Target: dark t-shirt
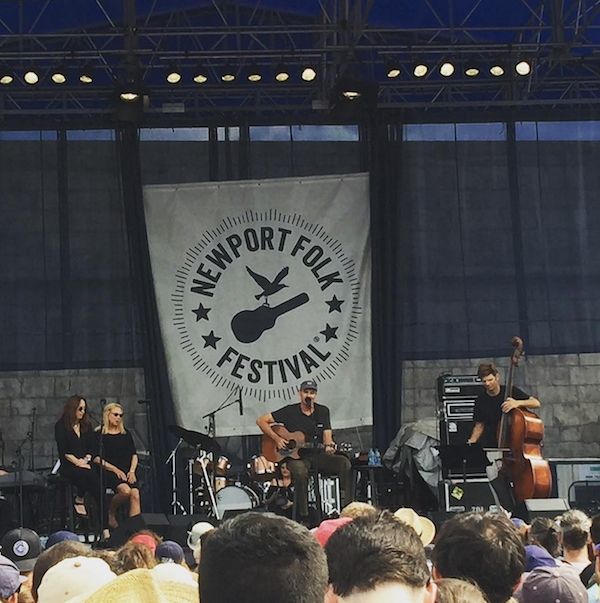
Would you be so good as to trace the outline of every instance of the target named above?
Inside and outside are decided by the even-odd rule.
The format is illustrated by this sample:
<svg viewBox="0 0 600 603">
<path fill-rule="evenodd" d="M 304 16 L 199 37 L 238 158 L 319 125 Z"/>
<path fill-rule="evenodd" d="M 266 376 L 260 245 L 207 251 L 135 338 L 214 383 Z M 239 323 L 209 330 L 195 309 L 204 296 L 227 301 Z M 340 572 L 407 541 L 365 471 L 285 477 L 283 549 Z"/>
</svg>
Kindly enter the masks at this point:
<svg viewBox="0 0 600 603">
<path fill-rule="evenodd" d="M 331 429 L 330 416 L 329 409 L 325 406 L 314 403 L 314 414 L 307 416 L 302 412 L 300 403 L 296 403 L 281 408 L 273 412 L 272 415 L 275 422 L 283 424 L 289 432 L 300 431 L 306 435 L 307 442 L 323 443 L 323 431 Z"/>
<path fill-rule="evenodd" d="M 505 399 L 506 386 L 500 386 L 500 392 L 495 396 L 488 395 L 487 391 L 483 391 L 476 399 L 473 418 L 475 423 L 484 423 L 484 431 L 479 441 L 483 448 L 488 448 L 497 447 L 497 431 L 502 415 L 501 406 Z M 517 387 L 512 387 L 512 397 L 516 400 L 525 400 L 530 397 Z"/>
<path fill-rule="evenodd" d="M 103 455 L 104 459 L 127 474 L 131 466 L 131 459 L 136 452 L 132 436 L 127 430 L 124 434 L 105 434 L 102 436 L 103 448 Z M 95 435 L 99 438 L 99 432 Z"/>
</svg>

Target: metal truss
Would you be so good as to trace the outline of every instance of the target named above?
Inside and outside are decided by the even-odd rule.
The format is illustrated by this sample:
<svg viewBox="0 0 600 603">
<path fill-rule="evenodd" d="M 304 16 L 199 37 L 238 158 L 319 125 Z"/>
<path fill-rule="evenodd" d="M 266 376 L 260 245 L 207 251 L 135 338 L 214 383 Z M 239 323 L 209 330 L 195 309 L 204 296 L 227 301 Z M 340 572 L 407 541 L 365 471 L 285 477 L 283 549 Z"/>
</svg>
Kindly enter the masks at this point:
<svg viewBox="0 0 600 603">
<path fill-rule="evenodd" d="M 306 0 L 304 12 L 272 8 L 261 0 L 234 1 L 152 0 L 77 0 L 77 7 L 93 25 L 81 25 L 74 16 L 64 14 L 64 0 L 0 0 L 0 63 L 6 63 L 17 76 L 11 85 L 0 87 L 0 124 L 33 123 L 36 119 L 109 118 L 114 110 L 109 101 L 115 82 L 126 72 L 136 72 L 149 92 L 144 120 L 155 123 L 170 117 L 197 119 L 220 116 L 328 116 L 331 90 L 351 67 L 361 78 L 379 83 L 378 108 L 413 111 L 503 107 L 568 107 L 600 105 L 600 0 L 399 0 L 384 13 L 376 0 Z M 59 62 L 71 66 L 70 79 L 60 86 L 51 81 L 50 72 Z M 89 62 L 95 66 L 95 81 L 87 86 L 77 82 L 76 70 Z M 275 82 L 270 69 L 278 62 L 290 66 L 292 78 L 284 83 Z M 39 84 L 29 87 L 18 76 L 30 64 L 41 71 Z M 170 63 L 182 68 L 183 80 L 177 85 L 169 85 L 163 76 Z M 209 81 L 201 85 L 192 82 L 191 70 L 199 61 L 208 69 Z M 492 59 L 506 61 L 506 76 L 496 79 L 485 72 Z M 227 62 L 235 68 L 238 77 L 234 83 L 223 84 L 218 71 Z M 412 77 L 411 64 L 418 58 L 428 64 L 430 71 L 422 80 Z M 514 63 L 523 57 L 532 63 L 531 75 L 519 78 L 514 71 Z M 387 61 L 398 61 L 403 71 L 395 80 L 388 79 L 383 69 Z M 310 63 L 320 75 L 311 83 L 301 81 L 298 70 Z M 481 65 L 482 72 L 476 79 L 465 76 L 460 67 L 474 60 Z M 244 75 L 251 64 L 265 70 L 261 82 L 248 82 Z M 444 79 L 436 68 L 448 59 L 457 65 L 454 76 Z M 499 10 L 490 13 L 491 3 Z"/>
</svg>

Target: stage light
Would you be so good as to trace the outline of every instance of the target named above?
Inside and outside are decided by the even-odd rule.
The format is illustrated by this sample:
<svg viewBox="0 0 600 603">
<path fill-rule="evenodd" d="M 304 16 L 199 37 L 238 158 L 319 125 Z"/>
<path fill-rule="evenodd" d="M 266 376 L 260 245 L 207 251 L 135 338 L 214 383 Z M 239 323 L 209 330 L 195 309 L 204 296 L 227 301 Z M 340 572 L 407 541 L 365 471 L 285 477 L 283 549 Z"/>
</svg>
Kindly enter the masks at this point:
<svg viewBox="0 0 600 603">
<path fill-rule="evenodd" d="M 314 80 L 317 76 L 317 72 L 315 67 L 310 65 L 302 67 L 301 74 L 301 79 L 306 82 L 310 82 Z"/>
<path fill-rule="evenodd" d="M 275 80 L 282 83 L 288 81 L 290 78 L 290 74 L 289 70 L 283 63 L 279 63 L 273 70 Z"/>
<path fill-rule="evenodd" d="M 439 69 L 439 73 L 444 77 L 449 77 L 453 75 L 455 71 L 455 67 L 453 63 L 446 61 L 441 64 L 441 65 Z"/>
<path fill-rule="evenodd" d="M 530 74 L 532 67 L 530 62 L 526 60 L 520 60 L 515 66 L 516 73 L 520 76 L 526 76 Z"/>
<path fill-rule="evenodd" d="M 502 77 L 505 73 L 505 66 L 503 62 L 499 60 L 495 60 L 490 63 L 489 70 L 491 75 L 495 77 Z"/>
<path fill-rule="evenodd" d="M 14 73 L 12 69 L 5 64 L 0 65 L 0 85 L 7 85 L 11 84 L 14 80 Z"/>
<path fill-rule="evenodd" d="M 398 78 L 401 74 L 401 66 L 399 62 L 394 60 L 388 59 L 385 63 L 385 72 L 387 77 L 391 79 Z"/>
<path fill-rule="evenodd" d="M 263 76 L 262 74 L 262 70 L 255 62 L 248 68 L 247 77 L 248 81 L 253 82 L 257 82 L 261 81 Z"/>
<path fill-rule="evenodd" d="M 173 85 L 177 84 L 181 81 L 182 77 L 181 69 L 175 64 L 171 63 L 168 67 L 165 73 L 165 78 L 168 83 Z"/>
<path fill-rule="evenodd" d="M 39 81 L 39 76 L 37 72 L 33 67 L 30 67 L 25 70 L 23 77 L 23 80 L 29 85 L 36 85 Z"/>
<path fill-rule="evenodd" d="M 57 67 L 52 70 L 51 77 L 52 81 L 57 84 L 62 84 L 66 83 L 68 77 L 67 72 L 67 68 L 64 63 L 57 66 Z"/>
<path fill-rule="evenodd" d="M 413 75 L 418 78 L 421 78 L 427 75 L 429 68 L 424 62 L 419 60 L 413 63 Z"/>
<path fill-rule="evenodd" d="M 480 68 L 477 62 L 473 61 L 470 61 L 465 64 L 464 72 L 466 76 L 471 77 L 475 77 L 479 75 L 480 73 Z"/>
<path fill-rule="evenodd" d="M 193 81 L 199 84 L 202 84 L 207 82 L 209 78 L 208 70 L 203 66 L 200 61 L 195 67 L 193 73 Z"/>
<path fill-rule="evenodd" d="M 82 83 L 87 85 L 93 83 L 94 77 L 94 66 L 88 62 L 80 69 L 79 74 L 79 81 Z"/>
<path fill-rule="evenodd" d="M 236 73 L 234 68 L 227 62 L 220 70 L 220 78 L 223 82 L 228 83 L 235 81 L 236 77 Z"/>
</svg>

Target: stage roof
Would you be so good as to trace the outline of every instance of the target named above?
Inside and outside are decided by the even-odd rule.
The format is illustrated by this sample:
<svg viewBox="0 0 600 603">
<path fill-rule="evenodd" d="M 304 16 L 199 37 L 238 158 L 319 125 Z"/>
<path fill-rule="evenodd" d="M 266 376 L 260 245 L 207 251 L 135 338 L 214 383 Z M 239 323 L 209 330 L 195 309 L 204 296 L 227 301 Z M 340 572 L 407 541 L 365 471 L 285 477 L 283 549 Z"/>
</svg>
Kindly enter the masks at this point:
<svg viewBox="0 0 600 603">
<path fill-rule="evenodd" d="M 375 109 L 442 115 L 449 110 L 460 113 L 512 108 L 524 111 L 532 109 L 596 108 L 600 103 L 600 3 L 596 0 L 395 0 L 253 0 L 232 2 L 189 0 L 1 0 L 0 5 L 0 76 L 13 74 L 13 82 L 0 86 L 0 118 L 5 125 L 46 119 L 112 118 L 117 104 L 115 86 L 136 83 L 140 88 L 140 108 L 137 115 L 118 113 L 122 119 L 138 119 L 142 113 L 144 121 L 238 119 L 350 119 Z M 359 101 L 346 107 L 332 98 L 350 84 L 363 87 Z M 37 70 L 40 81 L 30 86 L 21 79 L 26 69 Z M 182 81 L 170 85 L 165 78 L 168 68 L 179 69 Z M 312 82 L 303 81 L 299 75 L 305 66 L 313 66 L 317 75 Z M 528 61 L 532 71 L 523 77 L 514 70 L 518 61 Z M 81 84 L 78 74 L 92 66 L 93 83 Z M 416 62 L 427 65 L 428 73 L 420 79 L 412 74 Z M 51 74 L 66 67 L 66 83 L 54 83 Z M 274 78 L 280 65 L 289 71 L 289 79 L 281 82 Z M 452 63 L 455 73 L 445 78 L 439 71 L 444 63 Z M 227 84 L 220 79 L 224 68 L 229 66 L 235 79 Z M 498 63 L 504 70 L 503 76 L 492 76 L 489 69 Z M 396 78 L 387 78 L 387 70 L 394 65 L 400 72 Z M 467 65 L 480 69 L 477 76 L 465 75 Z M 260 82 L 247 80 L 251 70 L 261 74 Z M 208 80 L 198 84 L 191 78 L 201 72 Z"/>
</svg>

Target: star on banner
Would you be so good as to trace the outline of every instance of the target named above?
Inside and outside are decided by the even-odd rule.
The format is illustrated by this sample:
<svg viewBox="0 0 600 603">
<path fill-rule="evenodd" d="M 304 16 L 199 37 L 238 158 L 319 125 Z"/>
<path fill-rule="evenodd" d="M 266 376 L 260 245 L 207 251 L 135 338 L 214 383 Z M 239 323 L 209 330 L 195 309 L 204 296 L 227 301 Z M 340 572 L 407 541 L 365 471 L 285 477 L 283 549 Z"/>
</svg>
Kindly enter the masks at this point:
<svg viewBox="0 0 600 603">
<path fill-rule="evenodd" d="M 338 327 L 333 327 L 326 323 L 326 328 L 322 331 L 319 332 L 324 335 L 326 339 L 326 344 L 331 339 L 338 339 L 336 333 L 338 329 Z"/>
<path fill-rule="evenodd" d="M 202 337 L 205 341 L 204 348 L 211 347 L 216 350 L 217 346 L 216 347 L 217 342 L 221 340 L 221 338 L 215 336 L 214 331 L 211 331 L 209 335 L 206 336 L 202 335 Z"/>
<path fill-rule="evenodd" d="M 196 322 L 197 322 L 202 319 L 204 319 L 208 320 L 208 313 L 210 312 L 211 308 L 205 308 L 202 303 L 200 303 L 197 309 L 192 311 L 196 316 Z"/>
<path fill-rule="evenodd" d="M 341 313 L 341 305 L 343 304 L 345 300 L 340 300 L 334 295 L 332 299 L 328 301 L 324 302 L 329 306 L 329 313 L 336 311 Z"/>
</svg>

